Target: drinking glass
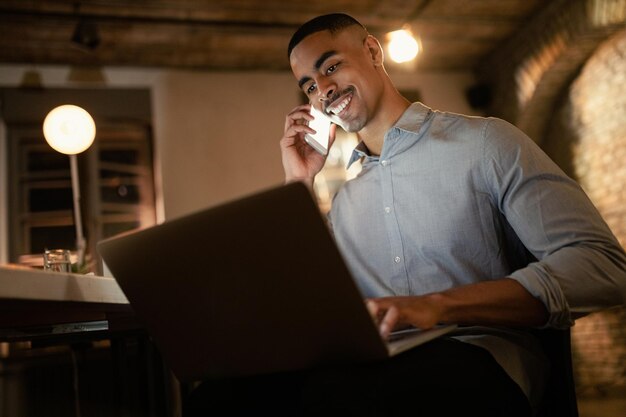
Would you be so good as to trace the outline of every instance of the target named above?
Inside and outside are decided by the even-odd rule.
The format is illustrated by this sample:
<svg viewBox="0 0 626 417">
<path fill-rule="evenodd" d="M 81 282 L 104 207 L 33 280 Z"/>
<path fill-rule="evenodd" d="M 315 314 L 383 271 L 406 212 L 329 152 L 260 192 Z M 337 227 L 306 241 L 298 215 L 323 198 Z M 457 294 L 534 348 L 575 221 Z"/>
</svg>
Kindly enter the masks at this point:
<svg viewBox="0 0 626 417">
<path fill-rule="evenodd" d="M 44 270 L 49 271 L 59 272 L 63 272 L 67 273 L 71 272 L 71 268 L 70 251 L 66 249 L 53 249 L 49 250 L 45 250 L 43 257 Z"/>
</svg>

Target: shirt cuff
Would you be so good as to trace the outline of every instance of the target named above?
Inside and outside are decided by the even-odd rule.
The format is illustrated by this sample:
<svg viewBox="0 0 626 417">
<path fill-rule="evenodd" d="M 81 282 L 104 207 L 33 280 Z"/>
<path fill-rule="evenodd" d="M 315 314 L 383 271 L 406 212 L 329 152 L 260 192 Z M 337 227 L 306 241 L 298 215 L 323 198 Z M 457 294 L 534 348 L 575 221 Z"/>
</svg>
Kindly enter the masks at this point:
<svg viewBox="0 0 626 417">
<path fill-rule="evenodd" d="M 549 328 L 566 329 L 574 325 L 574 321 L 572 319 L 569 305 L 564 294 L 559 285 L 540 262 L 535 262 L 522 269 L 516 271 L 508 277 L 518 282 L 533 296 L 543 302 L 549 314 L 548 322 L 540 328 Z"/>
</svg>

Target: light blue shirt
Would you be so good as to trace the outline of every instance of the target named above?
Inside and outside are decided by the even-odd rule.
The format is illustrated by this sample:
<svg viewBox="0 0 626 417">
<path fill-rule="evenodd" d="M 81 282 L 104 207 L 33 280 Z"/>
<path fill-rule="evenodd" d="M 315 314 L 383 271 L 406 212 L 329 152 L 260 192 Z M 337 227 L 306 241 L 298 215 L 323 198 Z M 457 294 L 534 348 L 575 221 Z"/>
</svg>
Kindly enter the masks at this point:
<svg viewBox="0 0 626 417">
<path fill-rule="evenodd" d="M 514 279 L 545 304 L 549 314 L 548 327 L 566 328 L 572 324 L 572 313 L 586 313 L 605 307 L 623 304 L 626 292 L 626 255 L 592 204 L 576 182 L 569 178 L 519 129 L 500 119 L 473 117 L 435 111 L 419 103 L 413 103 L 386 134 L 381 156 L 371 156 L 362 142 L 354 151 L 351 163 L 362 158 L 363 169 L 357 178 L 347 182 L 335 196 L 329 217 L 335 238 L 364 296 L 418 295 L 445 290 L 457 286 L 506 277 Z M 535 404 L 542 386 L 543 358 L 530 336 L 520 331 L 497 329 L 472 328 L 460 339 L 486 347 Z"/>
</svg>

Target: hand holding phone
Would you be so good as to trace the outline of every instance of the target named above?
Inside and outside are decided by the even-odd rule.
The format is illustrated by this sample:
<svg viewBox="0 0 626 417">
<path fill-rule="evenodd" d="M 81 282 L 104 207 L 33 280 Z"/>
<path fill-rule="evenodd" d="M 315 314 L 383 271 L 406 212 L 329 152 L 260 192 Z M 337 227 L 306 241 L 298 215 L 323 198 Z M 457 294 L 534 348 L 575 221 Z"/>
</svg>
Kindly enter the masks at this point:
<svg viewBox="0 0 626 417">
<path fill-rule="evenodd" d="M 323 155 L 327 155 L 329 142 L 331 120 L 322 112 L 311 106 L 311 114 L 315 120 L 309 121 L 308 126 L 316 131 L 315 135 L 309 133 L 305 134 L 305 141 L 318 152 Z"/>
</svg>

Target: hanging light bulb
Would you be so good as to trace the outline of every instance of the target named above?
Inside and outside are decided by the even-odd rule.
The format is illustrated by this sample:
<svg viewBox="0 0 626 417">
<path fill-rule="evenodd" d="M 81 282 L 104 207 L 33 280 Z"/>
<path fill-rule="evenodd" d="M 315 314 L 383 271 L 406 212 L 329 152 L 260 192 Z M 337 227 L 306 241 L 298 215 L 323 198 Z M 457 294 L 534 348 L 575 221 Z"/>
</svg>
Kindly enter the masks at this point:
<svg viewBox="0 0 626 417">
<path fill-rule="evenodd" d="M 386 34 L 389 41 L 388 45 L 388 49 L 390 57 L 394 62 L 400 63 L 407 62 L 415 58 L 420 51 L 420 47 L 419 43 L 408 29 L 403 29 L 395 31 Z"/>
</svg>

